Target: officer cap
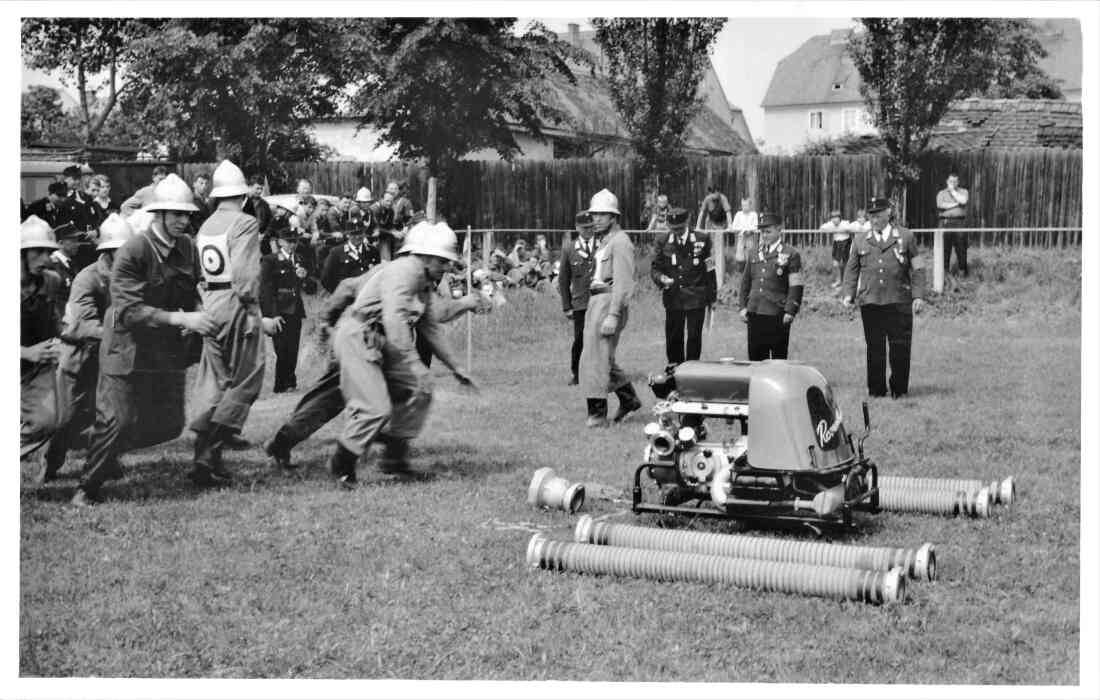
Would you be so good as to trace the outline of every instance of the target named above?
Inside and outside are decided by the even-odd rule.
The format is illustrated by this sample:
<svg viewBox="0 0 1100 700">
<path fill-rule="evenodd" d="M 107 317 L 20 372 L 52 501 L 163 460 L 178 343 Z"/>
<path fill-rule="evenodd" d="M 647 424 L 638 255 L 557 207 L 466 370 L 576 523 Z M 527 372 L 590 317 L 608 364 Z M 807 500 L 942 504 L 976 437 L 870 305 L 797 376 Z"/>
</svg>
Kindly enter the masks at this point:
<svg viewBox="0 0 1100 700">
<path fill-rule="evenodd" d="M 866 209 L 867 213 L 874 213 L 892 207 L 891 203 L 887 198 L 876 197 L 869 200 Z"/>
<path fill-rule="evenodd" d="M 669 226 L 683 226 L 687 224 L 688 220 L 688 213 L 686 209 L 678 207 L 675 207 L 670 209 L 667 215 L 667 222 Z"/>
<path fill-rule="evenodd" d="M 575 225 L 582 226 L 593 225 L 593 220 L 591 214 L 586 210 L 577 213 L 575 217 Z"/>
<path fill-rule="evenodd" d="M 298 234 L 290 225 L 288 219 L 276 219 L 271 225 L 271 235 L 278 239 L 291 240 L 297 240 Z"/>
<path fill-rule="evenodd" d="M 80 167 L 75 165 L 70 165 L 62 171 L 63 176 L 70 177 L 80 177 L 81 173 Z"/>
<path fill-rule="evenodd" d="M 778 214 L 770 212 L 766 212 L 760 215 L 758 224 L 760 228 L 763 228 L 771 226 L 782 226 L 782 217 Z"/>
<path fill-rule="evenodd" d="M 57 240 L 75 239 L 80 240 L 84 238 L 84 233 L 78 229 L 74 223 L 70 222 L 64 222 L 54 229 L 54 233 Z"/>
<path fill-rule="evenodd" d="M 347 235 L 364 235 L 366 232 L 366 226 L 364 219 L 355 217 L 348 217 L 343 226 L 343 233 Z"/>
</svg>

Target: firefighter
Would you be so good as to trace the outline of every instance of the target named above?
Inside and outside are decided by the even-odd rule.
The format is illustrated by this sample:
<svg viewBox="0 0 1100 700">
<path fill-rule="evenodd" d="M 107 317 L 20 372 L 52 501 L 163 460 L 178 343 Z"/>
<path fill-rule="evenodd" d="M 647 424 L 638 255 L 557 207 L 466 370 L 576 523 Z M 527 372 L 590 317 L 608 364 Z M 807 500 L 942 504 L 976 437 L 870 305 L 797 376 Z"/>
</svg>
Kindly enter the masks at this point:
<svg viewBox="0 0 1100 700">
<path fill-rule="evenodd" d="M 72 499 L 73 506 L 89 506 L 99 501 L 102 483 L 121 474 L 118 458 L 126 450 L 158 444 L 176 438 L 184 428 L 186 368 L 194 362 L 191 339 L 217 333 L 218 324 L 198 307 L 199 258 L 190 234 L 190 214 L 195 211 L 192 191 L 182 179 L 172 173 L 158 182 L 143 209 L 154 214 L 150 229 L 134 235 L 116 250 L 109 285 L 110 303 L 104 317 L 96 400 L 97 414 L 81 484 Z"/>
<path fill-rule="evenodd" d="M 111 213 L 99 227 L 98 260 L 79 273 L 73 282 L 63 321 L 58 380 L 58 427 L 49 444 L 39 479 L 40 484 L 52 480 L 63 465 L 68 451 L 79 439 L 82 432 L 93 425 L 95 416 L 95 398 L 99 369 L 99 352 L 104 314 L 109 303 L 109 281 L 115 253 L 133 234 L 130 224 L 116 213 Z M 152 217 L 148 212 L 138 212 L 136 216 Z"/>
<path fill-rule="evenodd" d="M 618 200 L 610 191 L 604 189 L 592 196 L 588 212 L 592 215 L 595 233 L 600 239 L 595 255 L 595 261 L 586 313 L 583 346 L 579 365 L 581 384 L 586 395 L 588 416 L 586 423 L 588 427 L 607 427 L 607 393 L 614 392 L 619 400 L 618 410 L 613 419 L 617 424 L 630 413 L 641 408 L 642 404 L 628 378 L 616 361 L 615 354 L 620 337 L 628 319 L 628 302 L 634 287 L 634 246 L 619 224 Z"/>
<path fill-rule="evenodd" d="M 779 215 L 765 212 L 759 218 L 760 243 L 757 250 L 749 254 L 741 281 L 739 298 L 741 319 L 747 326 L 748 357 L 751 362 L 769 359 L 787 359 L 791 325 L 800 307 L 804 290 L 801 259 L 797 250 L 782 241 L 782 221 Z"/>
<path fill-rule="evenodd" d="M 272 343 L 276 358 L 274 394 L 297 389 L 296 370 L 300 343 L 301 329 L 305 311 L 302 295 L 303 283 L 308 279 L 310 272 L 296 251 L 299 244 L 299 238 L 286 222 L 278 222 L 273 226 L 278 248 L 277 252 L 265 256 L 261 259 L 260 306 L 263 317 L 273 319 L 275 333 L 272 337 Z"/>
<path fill-rule="evenodd" d="M 687 231 L 688 213 L 684 208 L 672 208 L 667 215 L 668 234 L 666 239 L 659 242 L 651 270 L 652 279 L 662 291 L 662 299 L 666 311 L 665 332 L 667 362 L 673 366 L 687 360 L 697 360 L 701 357 L 703 327 L 707 310 L 717 299 L 717 284 L 712 255 L 710 234 L 702 231 Z"/>
<path fill-rule="evenodd" d="M 846 307 L 859 303 L 866 345 L 867 383 L 870 396 L 885 396 L 888 388 L 893 399 L 905 395 L 908 391 L 913 318 L 922 309 L 925 290 L 925 267 L 912 232 L 891 222 L 893 209 L 888 199 L 874 198 L 868 204 L 867 210 L 871 220 L 871 231 L 856 235 L 847 263 L 842 302 Z M 886 379 L 887 354 L 889 355 L 890 377 Z"/>
<path fill-rule="evenodd" d="M 242 429 L 253 403 L 260 393 L 264 374 L 263 332 L 273 333 L 276 325 L 273 319 L 262 317 L 259 306 L 260 278 L 259 227 L 257 219 L 242 210 L 250 189 L 241 170 L 230 161 L 224 159 L 214 171 L 211 195 L 216 207 L 199 229 L 196 240 L 201 263 L 203 308 L 219 326 L 218 334 L 204 339 L 201 359 L 196 376 L 193 399 L 193 416 L 189 426 L 195 433 L 194 468 L 189 477 L 198 485 L 217 485 L 232 481 L 232 474 L 224 465 L 221 454 L 226 442 Z"/>
<path fill-rule="evenodd" d="M 21 225 L 21 393 L 21 459 L 31 456 L 48 441 L 57 424 L 56 372 L 60 350 L 59 343 L 65 287 L 60 276 L 51 269 L 50 256 L 58 247 L 49 223 L 32 214 Z"/>
<path fill-rule="evenodd" d="M 568 385 L 577 385 L 579 363 L 584 343 L 583 338 L 586 312 L 594 263 L 595 243 L 593 239 L 594 231 L 591 214 L 587 211 L 581 211 L 575 215 L 576 238 L 566 242 L 561 253 L 558 282 L 564 313 L 573 322 L 573 339 L 570 365 L 572 375 Z"/>
<path fill-rule="evenodd" d="M 347 403 L 349 416 L 328 466 L 344 488 L 356 487 L 356 462 L 375 440 L 385 447 L 378 467 L 385 473 L 408 474 L 408 444 L 423 428 L 432 396 L 429 372 L 417 353 L 413 332 L 423 336 L 433 352 L 463 386 L 473 387 L 473 383 L 453 359 L 432 304 L 437 294 L 435 287 L 449 264 L 459 260 L 456 236 L 447 224 L 421 222 L 400 251 L 406 254 L 382 266 L 376 274 L 369 277 L 337 327 L 334 343 L 335 356 L 340 365 L 340 388 Z"/>
</svg>

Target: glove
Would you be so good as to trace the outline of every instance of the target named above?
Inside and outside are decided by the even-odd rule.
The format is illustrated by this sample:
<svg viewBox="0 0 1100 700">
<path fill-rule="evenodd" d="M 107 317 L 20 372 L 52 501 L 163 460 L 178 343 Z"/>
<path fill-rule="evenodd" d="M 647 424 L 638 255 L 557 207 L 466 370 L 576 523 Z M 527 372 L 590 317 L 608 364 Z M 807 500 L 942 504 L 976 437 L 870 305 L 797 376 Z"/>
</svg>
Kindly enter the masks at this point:
<svg viewBox="0 0 1100 700">
<path fill-rule="evenodd" d="M 785 313 L 782 320 L 783 325 L 789 325 L 793 322 L 794 318 L 793 314 Z"/>
<path fill-rule="evenodd" d="M 600 329 L 601 336 L 610 336 L 615 334 L 619 327 L 619 317 L 616 315 L 607 315 L 601 324 Z"/>
<path fill-rule="evenodd" d="M 917 298 L 913 299 L 912 306 L 912 310 L 914 314 L 919 314 L 923 306 L 923 299 Z"/>
<path fill-rule="evenodd" d="M 170 313 L 170 323 L 179 327 L 188 332 L 198 333 L 198 334 L 211 337 L 216 335 L 219 328 L 217 322 L 204 312 L 200 311 L 188 312 L 178 311 Z"/>
</svg>

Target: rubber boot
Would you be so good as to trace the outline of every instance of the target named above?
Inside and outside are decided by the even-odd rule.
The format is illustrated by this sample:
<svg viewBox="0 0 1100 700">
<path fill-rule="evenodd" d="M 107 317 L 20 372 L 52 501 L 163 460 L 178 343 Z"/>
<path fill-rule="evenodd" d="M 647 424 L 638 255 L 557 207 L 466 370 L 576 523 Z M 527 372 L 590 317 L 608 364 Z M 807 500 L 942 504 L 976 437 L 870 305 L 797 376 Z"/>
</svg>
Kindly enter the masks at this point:
<svg viewBox="0 0 1100 700">
<path fill-rule="evenodd" d="M 629 383 L 615 390 L 615 393 L 619 400 L 619 407 L 613 419 L 613 423 L 619 423 L 629 414 L 642 408 L 642 403 L 636 394 L 632 384 Z"/>
<path fill-rule="evenodd" d="M 384 436 L 380 436 L 379 441 L 383 446 L 383 452 L 378 464 L 379 470 L 388 474 L 405 474 L 410 472 L 410 465 L 408 460 L 409 448 L 409 440 L 407 439 Z"/>
<path fill-rule="evenodd" d="M 270 465 L 275 469 L 282 471 L 295 469 L 297 465 L 291 463 L 291 456 L 290 452 L 291 446 L 280 428 L 271 439 L 264 443 L 263 448 L 265 452 L 270 458 Z"/>
<path fill-rule="evenodd" d="M 192 481 L 201 486 L 214 486 L 228 483 L 233 480 L 232 473 L 227 470 L 222 461 L 221 451 L 227 438 L 233 433 L 232 429 L 217 423 L 212 423 L 207 431 L 196 433 L 195 444 L 194 468 L 189 475 Z"/>
<path fill-rule="evenodd" d="M 356 465 L 359 457 L 338 442 L 335 451 L 329 459 L 329 468 L 341 487 L 350 490 L 356 489 L 357 485 Z"/>
<path fill-rule="evenodd" d="M 607 399 L 595 399 L 587 398 L 588 416 L 586 423 L 586 427 L 591 428 L 600 428 L 608 426 L 607 414 L 608 406 Z"/>
</svg>

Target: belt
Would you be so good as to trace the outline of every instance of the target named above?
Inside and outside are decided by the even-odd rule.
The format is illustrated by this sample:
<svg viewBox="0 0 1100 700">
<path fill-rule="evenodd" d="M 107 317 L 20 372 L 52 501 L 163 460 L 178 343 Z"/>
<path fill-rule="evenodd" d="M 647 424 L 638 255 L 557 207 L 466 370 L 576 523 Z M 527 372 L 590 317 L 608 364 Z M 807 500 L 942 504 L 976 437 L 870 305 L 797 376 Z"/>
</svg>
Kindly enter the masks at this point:
<svg viewBox="0 0 1100 700">
<path fill-rule="evenodd" d="M 589 289 L 590 296 L 601 295 L 599 294 L 609 293 L 611 290 L 611 285 L 592 288 Z"/>
<path fill-rule="evenodd" d="M 230 282 L 204 282 L 204 289 L 207 291 L 217 291 L 231 289 L 233 284 Z"/>
</svg>

